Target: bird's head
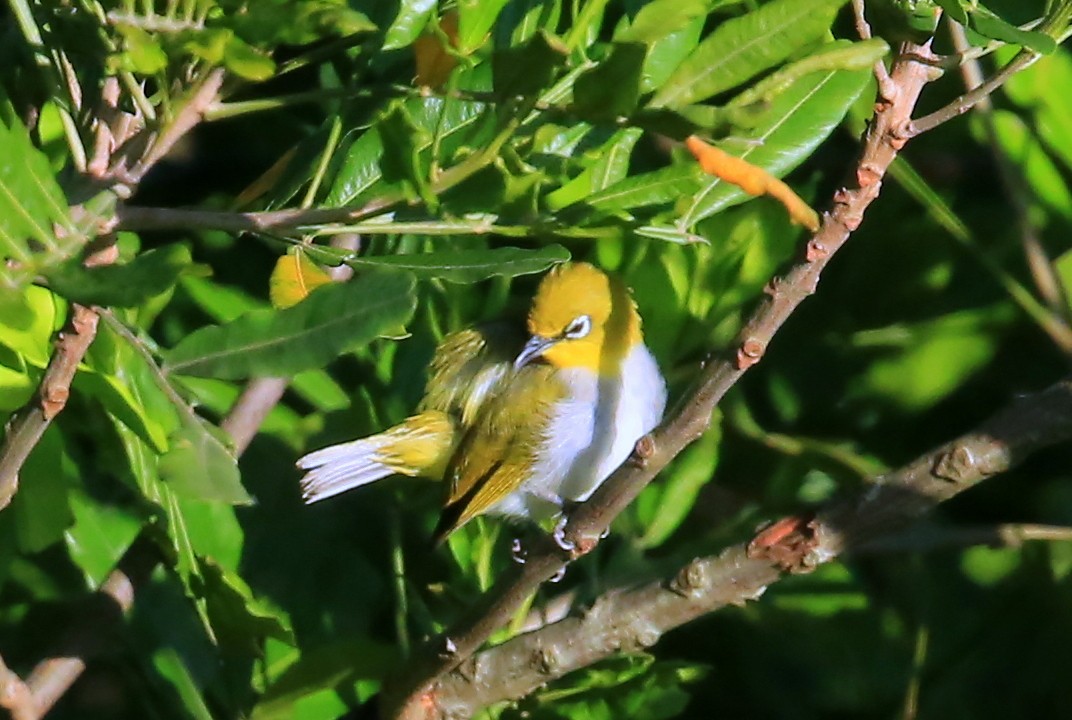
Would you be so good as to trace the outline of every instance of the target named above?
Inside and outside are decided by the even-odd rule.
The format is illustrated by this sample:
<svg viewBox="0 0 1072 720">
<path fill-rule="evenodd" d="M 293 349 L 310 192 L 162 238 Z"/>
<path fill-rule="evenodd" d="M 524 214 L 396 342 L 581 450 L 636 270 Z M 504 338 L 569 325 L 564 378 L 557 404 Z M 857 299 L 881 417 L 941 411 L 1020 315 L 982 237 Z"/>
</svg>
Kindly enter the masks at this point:
<svg viewBox="0 0 1072 720">
<path fill-rule="evenodd" d="M 639 315 L 628 290 L 621 282 L 586 262 L 559 265 L 544 277 L 536 293 L 528 317 L 528 327 L 531 337 L 515 361 L 515 366 L 519 368 L 538 358 L 558 368 L 583 367 L 605 374 L 616 373 L 629 350 L 642 340 Z"/>
</svg>

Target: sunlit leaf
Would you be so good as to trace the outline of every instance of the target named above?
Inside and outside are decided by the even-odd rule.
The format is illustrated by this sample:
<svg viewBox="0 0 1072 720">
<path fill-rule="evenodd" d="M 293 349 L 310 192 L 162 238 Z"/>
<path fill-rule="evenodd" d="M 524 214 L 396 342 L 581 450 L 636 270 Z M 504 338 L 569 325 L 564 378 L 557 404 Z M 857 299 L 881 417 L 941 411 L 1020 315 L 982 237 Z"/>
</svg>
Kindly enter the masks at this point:
<svg viewBox="0 0 1072 720">
<path fill-rule="evenodd" d="M 322 367 L 342 352 L 357 347 L 406 322 L 414 310 L 414 279 L 406 273 L 374 273 L 343 283 L 333 283 L 319 288 L 302 303 L 283 310 L 254 310 L 227 324 L 203 328 L 187 336 L 166 355 L 165 372 L 229 378 L 256 376 L 287 376 L 304 370 Z"/>
<path fill-rule="evenodd" d="M 280 257 L 276 263 L 269 281 L 269 294 L 272 305 L 280 309 L 291 307 L 302 301 L 315 289 L 332 281 L 330 275 L 310 260 L 300 248 L 293 248 L 287 254 Z"/>
<path fill-rule="evenodd" d="M 549 245 L 537 250 L 507 247 L 493 249 L 448 251 L 409 255 L 364 256 L 347 261 L 351 266 L 359 269 L 366 266 L 386 267 L 408 271 L 419 277 L 438 278 L 454 283 L 471 284 L 492 277 L 511 277 L 542 272 L 554 265 L 569 260 L 570 256 L 566 249 L 557 245 Z"/>
<path fill-rule="evenodd" d="M 651 100 L 653 106 L 681 107 L 704 99 L 737 85 L 785 60 L 798 48 L 817 38 L 829 28 L 836 12 L 847 0 L 775 0 L 749 13 L 722 23 L 696 47 L 692 53 L 677 69 Z"/>
</svg>

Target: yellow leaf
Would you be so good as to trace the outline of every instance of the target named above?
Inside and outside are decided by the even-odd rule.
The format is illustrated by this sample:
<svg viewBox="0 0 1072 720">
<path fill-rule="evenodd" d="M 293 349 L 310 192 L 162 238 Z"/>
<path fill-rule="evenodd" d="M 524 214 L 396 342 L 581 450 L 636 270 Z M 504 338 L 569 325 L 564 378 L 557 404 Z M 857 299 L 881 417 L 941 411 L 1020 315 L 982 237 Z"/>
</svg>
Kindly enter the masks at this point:
<svg viewBox="0 0 1072 720">
<path fill-rule="evenodd" d="M 445 84 L 457 63 L 456 57 L 446 50 L 442 41 L 442 35 L 432 32 L 427 32 L 419 37 L 413 44 L 416 67 L 416 85 L 439 89 Z M 457 43 L 458 19 L 455 10 L 445 14 L 439 21 L 439 28 L 454 47 Z"/>
<path fill-rule="evenodd" d="M 704 172 L 737 186 L 753 196 L 768 194 L 784 205 L 792 222 L 802 225 L 812 232 L 816 232 L 819 228 L 820 223 L 818 214 L 786 184 L 759 167 L 708 144 L 693 135 L 684 140 L 686 146 L 700 164 Z"/>
<path fill-rule="evenodd" d="M 292 248 L 286 255 L 279 258 L 271 275 L 269 293 L 272 305 L 279 309 L 291 307 L 306 298 L 314 289 L 331 281 L 330 275 L 310 260 L 300 248 Z"/>
</svg>

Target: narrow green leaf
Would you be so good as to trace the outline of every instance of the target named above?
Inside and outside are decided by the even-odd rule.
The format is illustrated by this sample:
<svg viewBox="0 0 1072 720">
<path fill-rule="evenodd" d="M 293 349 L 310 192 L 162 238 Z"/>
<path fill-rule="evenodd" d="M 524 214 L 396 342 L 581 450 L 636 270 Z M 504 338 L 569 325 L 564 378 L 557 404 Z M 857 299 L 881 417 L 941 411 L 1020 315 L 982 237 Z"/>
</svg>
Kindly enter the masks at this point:
<svg viewBox="0 0 1072 720">
<path fill-rule="evenodd" d="M 541 92 L 550 85 L 558 69 L 564 65 L 567 59 L 567 50 L 559 40 L 546 33 L 541 31 L 524 45 L 497 51 L 493 57 L 493 85 L 497 94 L 504 96 L 531 96 Z"/>
<path fill-rule="evenodd" d="M 224 66 L 231 72 L 241 78 L 252 81 L 265 81 L 274 75 L 276 67 L 273 59 L 250 45 L 238 37 L 232 37 L 227 42 L 224 55 Z"/>
<path fill-rule="evenodd" d="M 810 75 L 797 82 L 794 86 L 776 98 L 761 120 L 743 140 L 748 143 L 742 152 L 739 144 L 729 147 L 729 151 L 777 177 L 782 177 L 806 159 L 833 130 L 870 80 L 870 73 L 865 70 L 837 71 Z M 694 197 L 682 214 L 680 222 L 684 227 L 689 227 L 724 208 L 751 199 L 741 188 L 713 177 Z"/>
<path fill-rule="evenodd" d="M 630 114 L 635 110 L 640 94 L 641 75 L 647 49 L 644 45 L 636 43 L 614 43 L 608 57 L 592 69 L 579 76 L 574 83 L 574 109 L 582 118 L 594 121 L 607 121 Z"/>
<path fill-rule="evenodd" d="M 965 7 L 968 5 L 962 0 L 934 0 L 934 3 L 944 10 L 948 14 L 950 18 L 963 25 L 967 24 L 968 20 L 968 15 Z"/>
<path fill-rule="evenodd" d="M 181 272 L 191 264 L 192 258 L 188 248 L 181 244 L 172 244 L 142 253 L 126 264 L 86 268 L 76 260 L 66 262 L 47 271 L 46 276 L 50 286 L 59 294 L 80 304 L 125 307 L 134 307 L 167 290 L 176 282 Z"/>
<path fill-rule="evenodd" d="M 161 478 L 177 495 L 196 499 L 233 504 L 252 504 L 252 499 L 242 485 L 235 456 L 224 445 L 216 433 L 223 433 L 199 418 L 184 418 L 181 427 L 169 436 L 169 450 L 159 458 L 158 470 Z"/>
<path fill-rule="evenodd" d="M 295 639 L 287 618 L 281 611 L 271 609 L 265 602 L 255 597 L 246 583 L 234 572 L 225 569 L 211 560 L 204 559 L 200 562 L 201 574 L 205 581 L 204 593 L 210 620 L 220 643 L 226 647 L 253 655 L 259 654 L 259 649 L 264 638 L 271 637 L 293 646 Z"/>
<path fill-rule="evenodd" d="M 598 148 L 595 161 L 579 175 L 547 195 L 543 200 L 550 210 L 558 210 L 585 199 L 595 193 L 603 190 L 624 179 L 628 173 L 628 166 L 632 151 L 642 134 L 640 128 L 626 128 L 615 133 L 605 144 Z"/>
<path fill-rule="evenodd" d="M 697 18 L 705 16 L 709 11 L 711 4 L 709 0 L 654 0 L 640 8 L 631 22 L 615 35 L 614 41 L 628 43 L 634 42 L 650 44 L 684 28 L 688 23 Z"/>
<path fill-rule="evenodd" d="M 386 31 L 383 50 L 391 50 L 400 48 L 410 45 L 418 37 L 430 18 L 437 4 L 435 0 L 400 0 L 398 14 Z"/>
<path fill-rule="evenodd" d="M 83 572 L 93 587 L 98 586 L 115 567 L 140 533 L 145 521 L 129 511 L 114 505 L 101 502 L 90 497 L 80 490 L 69 493 L 70 510 L 73 514 L 74 522 L 63 535 L 71 558 Z"/>
<path fill-rule="evenodd" d="M 721 423 L 716 419 L 709 430 L 676 458 L 670 468 L 663 473 L 665 480 L 658 485 L 659 498 L 655 512 L 638 543 L 643 548 L 657 547 L 667 540 L 683 521 L 693 506 L 700 491 L 712 478 L 718 462 L 721 437 Z"/>
<path fill-rule="evenodd" d="M 583 204 L 601 211 L 610 212 L 639 207 L 673 202 L 696 191 L 703 183 L 705 177 L 696 163 L 683 163 L 658 170 L 629 177 L 587 198 Z"/>
<path fill-rule="evenodd" d="M 259 310 L 248 313 L 228 324 L 203 328 L 188 336 L 166 355 L 165 372 L 231 378 L 255 376 L 288 376 L 304 370 L 322 367 L 344 351 L 352 349 L 404 324 L 412 314 L 415 304 L 413 276 L 401 273 L 373 273 L 352 281 L 317 288 L 305 301 L 285 310 Z"/>
<path fill-rule="evenodd" d="M 1023 30 L 1004 20 L 983 6 L 979 5 L 972 9 L 970 16 L 970 27 L 984 37 L 1022 46 L 1044 55 L 1052 54 L 1057 49 L 1057 43 L 1053 38 L 1042 32 Z"/>
<path fill-rule="evenodd" d="M 550 245 L 536 250 L 508 247 L 489 249 L 434 252 L 425 254 L 382 256 L 365 256 L 349 260 L 348 264 L 358 269 L 367 266 L 395 268 L 408 271 L 419 277 L 440 279 L 461 284 L 471 284 L 494 276 L 511 277 L 542 272 L 554 265 L 570 259 L 569 251 L 558 245 Z"/>
<path fill-rule="evenodd" d="M 70 257 L 82 245 L 82 239 L 71 223 L 67 201 L 54 177 L 45 154 L 35 148 L 24 126 L 13 117 L 9 124 L 0 123 L 0 202 L 0 290 L 7 292 L 20 290 L 41 269 Z M 58 234 L 53 226 L 57 226 L 64 231 Z M 36 244 L 31 249 L 30 240 Z"/>
<path fill-rule="evenodd" d="M 676 70 L 652 100 L 652 107 L 678 107 L 694 103 L 738 85 L 761 72 L 783 61 L 799 48 L 821 36 L 830 26 L 836 12 L 847 0 L 776 0 L 743 16 L 726 21 L 710 34 Z"/>
<path fill-rule="evenodd" d="M 458 20 L 457 48 L 460 53 L 467 56 L 472 54 L 484 44 L 490 31 L 503 8 L 508 0 L 459 0 L 457 4 Z"/>
<path fill-rule="evenodd" d="M 54 425 L 49 427 L 34 448 L 23 467 L 21 476 L 30 481 L 22 483 L 11 504 L 9 512 L 13 513 L 19 548 L 23 553 L 38 553 L 61 539 L 64 532 L 74 521 L 70 505 L 70 495 L 73 487 L 78 482 L 76 471 L 64 448 L 64 439 L 59 429 Z"/>
</svg>

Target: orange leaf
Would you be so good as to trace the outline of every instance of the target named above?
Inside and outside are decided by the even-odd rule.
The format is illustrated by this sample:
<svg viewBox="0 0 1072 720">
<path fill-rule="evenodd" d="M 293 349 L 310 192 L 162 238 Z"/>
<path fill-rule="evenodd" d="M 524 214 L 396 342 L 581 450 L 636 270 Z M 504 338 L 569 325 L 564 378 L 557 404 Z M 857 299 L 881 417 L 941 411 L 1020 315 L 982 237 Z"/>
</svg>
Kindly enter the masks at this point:
<svg viewBox="0 0 1072 720">
<path fill-rule="evenodd" d="M 292 248 L 287 254 L 278 259 L 269 281 L 269 294 L 272 305 L 279 309 L 289 308 L 305 299 L 314 289 L 331 281 L 331 277 L 322 269 L 310 260 L 300 248 Z"/>
<path fill-rule="evenodd" d="M 445 84 L 457 63 L 457 58 L 446 50 L 443 44 L 441 35 L 433 32 L 425 32 L 413 44 L 416 67 L 416 85 L 439 89 Z M 451 46 L 457 46 L 458 19 L 457 12 L 452 11 L 445 14 L 439 21 L 439 28 L 450 41 Z"/>
<path fill-rule="evenodd" d="M 818 214 L 786 184 L 759 167 L 708 144 L 693 135 L 685 139 L 685 145 L 697 160 L 705 173 L 712 175 L 739 187 L 746 192 L 755 196 L 767 194 L 781 202 L 786 209 L 792 222 L 802 225 L 812 232 L 816 232 L 819 228 L 820 223 Z"/>
</svg>

